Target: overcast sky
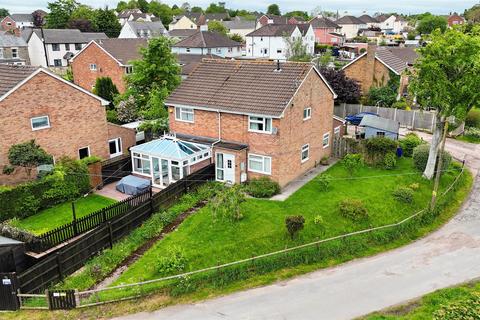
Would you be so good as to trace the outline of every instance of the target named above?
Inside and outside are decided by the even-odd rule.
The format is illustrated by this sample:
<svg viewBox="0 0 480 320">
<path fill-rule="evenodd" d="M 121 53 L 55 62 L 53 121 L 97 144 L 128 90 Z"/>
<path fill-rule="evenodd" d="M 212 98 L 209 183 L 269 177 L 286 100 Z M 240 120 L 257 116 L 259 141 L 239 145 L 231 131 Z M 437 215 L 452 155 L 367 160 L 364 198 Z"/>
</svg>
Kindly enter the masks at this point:
<svg viewBox="0 0 480 320">
<path fill-rule="evenodd" d="M 228 8 L 238 9 L 240 8 L 261 11 L 266 11 L 266 7 L 271 3 L 275 3 L 279 4 L 281 11 L 285 12 L 293 10 L 301 10 L 309 12 L 316 7 L 320 5 L 323 10 L 335 11 L 337 10 L 341 13 L 348 10 L 348 13 L 355 15 L 361 14 L 365 11 L 370 14 L 377 12 L 419 13 L 427 11 L 437 14 L 447 14 L 455 11 L 461 13 L 467 8 L 469 8 L 478 2 L 478 0 L 406 0 L 399 1 L 371 0 L 325 0 L 321 1 L 301 0 L 279 0 L 275 1 L 265 0 L 246 0 L 240 1 L 225 1 Z M 36 9 L 46 9 L 48 0 L 0 0 L 0 7 L 5 7 L 12 13 L 26 13 L 31 12 Z M 111 7 L 116 7 L 117 0 L 78 0 L 82 3 L 97 7 L 107 5 Z M 212 0 L 190 0 L 189 3 L 193 6 L 199 6 L 206 7 Z M 171 5 L 176 4 L 180 6 L 184 1 L 165 0 L 161 1 Z"/>
</svg>

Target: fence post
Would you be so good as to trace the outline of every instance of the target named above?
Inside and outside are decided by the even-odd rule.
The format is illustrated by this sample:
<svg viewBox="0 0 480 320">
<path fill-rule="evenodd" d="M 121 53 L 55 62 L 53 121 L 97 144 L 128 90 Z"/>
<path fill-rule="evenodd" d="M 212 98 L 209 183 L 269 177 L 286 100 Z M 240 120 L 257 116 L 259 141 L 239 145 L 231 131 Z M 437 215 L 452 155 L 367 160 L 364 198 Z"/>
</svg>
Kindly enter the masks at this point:
<svg viewBox="0 0 480 320">
<path fill-rule="evenodd" d="M 346 116 L 346 102 L 344 102 L 343 105 L 343 117 L 341 118 L 345 118 Z"/>
<path fill-rule="evenodd" d="M 74 292 L 75 298 L 75 306 L 78 307 L 80 306 L 80 302 L 79 291 L 78 289 L 75 289 L 75 294 Z"/>
<path fill-rule="evenodd" d="M 416 111 L 413 111 L 412 122 L 412 131 L 415 127 L 415 121 Z"/>
<path fill-rule="evenodd" d="M 394 119 L 392 120 L 396 121 L 397 112 L 397 108 L 394 108 Z"/>
<path fill-rule="evenodd" d="M 107 218 L 106 220 L 106 211 L 104 207 L 102 210 L 102 218 L 103 222 L 106 222 Z"/>
<path fill-rule="evenodd" d="M 114 239 L 113 238 L 113 233 L 111 223 L 110 221 L 108 222 L 107 223 L 109 235 L 110 244 L 110 248 L 114 247 L 113 246 Z"/>
<path fill-rule="evenodd" d="M 154 212 L 153 195 L 153 190 L 151 185 L 149 189 L 150 205 L 150 214 L 151 216 Z"/>
<path fill-rule="evenodd" d="M 363 104 L 360 104 L 360 114 L 363 110 Z"/>
<path fill-rule="evenodd" d="M 75 207 L 75 203 L 72 201 L 71 205 L 73 218 L 72 222 L 73 224 L 73 228 L 75 236 L 79 235 L 78 234 L 76 214 Z"/>
<path fill-rule="evenodd" d="M 47 288 L 45 291 L 45 296 L 47 301 L 47 305 L 49 310 L 52 310 L 51 302 L 49 296 L 49 291 Z"/>
<path fill-rule="evenodd" d="M 436 123 L 436 118 L 435 114 L 432 114 L 432 124 L 431 131 L 433 134 L 434 130 Z"/>
<path fill-rule="evenodd" d="M 60 253 L 57 252 L 56 255 L 56 259 L 57 267 L 59 275 L 60 282 L 62 279 L 63 281 L 63 274 L 60 258 Z"/>
<path fill-rule="evenodd" d="M 375 113 L 379 114 L 380 108 L 377 104 L 377 112 Z"/>
</svg>

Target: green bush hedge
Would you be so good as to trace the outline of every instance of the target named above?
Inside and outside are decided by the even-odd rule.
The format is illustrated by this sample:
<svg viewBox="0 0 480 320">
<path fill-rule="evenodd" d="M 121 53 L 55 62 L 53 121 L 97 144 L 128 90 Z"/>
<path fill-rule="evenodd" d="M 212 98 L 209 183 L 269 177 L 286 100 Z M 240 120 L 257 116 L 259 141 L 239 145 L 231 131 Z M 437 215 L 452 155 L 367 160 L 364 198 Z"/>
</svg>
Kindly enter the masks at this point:
<svg viewBox="0 0 480 320">
<path fill-rule="evenodd" d="M 467 115 L 465 122 L 466 127 L 471 127 L 480 128 L 480 109 L 471 109 Z"/>
<path fill-rule="evenodd" d="M 414 198 L 414 192 L 411 188 L 402 186 L 400 186 L 393 191 L 393 196 L 397 201 L 407 203 L 412 203 Z"/>
<path fill-rule="evenodd" d="M 434 313 L 433 318 L 435 320 L 463 320 L 461 319 L 469 320 L 473 320 L 480 319 L 480 294 L 472 294 L 472 296 L 467 299 L 445 305 L 441 305 L 439 309 Z"/>
<path fill-rule="evenodd" d="M 10 188 L 4 188 L 0 189 L 0 222 L 12 218 L 24 218 L 32 215 L 36 213 L 40 210 L 75 198 L 89 191 L 89 179 L 87 167 L 83 162 L 66 158 L 63 158 L 59 160 L 52 173 L 40 179 Z"/>
<path fill-rule="evenodd" d="M 246 187 L 246 192 L 250 195 L 256 198 L 269 198 L 279 193 L 280 191 L 280 187 L 278 183 L 274 181 L 267 177 L 257 178 L 251 179 L 248 183 Z"/>
<path fill-rule="evenodd" d="M 359 221 L 364 220 L 368 218 L 368 213 L 362 201 L 357 199 L 345 199 L 340 202 L 339 206 L 340 212 L 341 215 L 354 221 Z"/>
<path fill-rule="evenodd" d="M 395 153 L 397 148 L 397 142 L 391 139 L 383 137 L 375 137 L 364 140 L 363 144 L 364 150 L 364 158 L 368 164 L 377 165 L 383 165 L 385 156 L 389 153 Z"/>
<path fill-rule="evenodd" d="M 417 134 L 413 133 L 408 133 L 405 138 L 400 140 L 400 146 L 402 147 L 403 151 L 403 155 L 406 157 L 412 157 L 413 155 L 413 150 L 418 146 L 424 143 L 424 142 Z"/>
<path fill-rule="evenodd" d="M 426 144 L 423 144 L 416 147 L 413 152 L 413 158 L 414 166 L 420 171 L 424 171 L 426 167 L 428 160 L 430 145 Z M 451 155 L 448 152 L 444 151 L 443 154 L 443 158 L 442 171 L 448 169 L 451 163 L 452 159 Z"/>
</svg>

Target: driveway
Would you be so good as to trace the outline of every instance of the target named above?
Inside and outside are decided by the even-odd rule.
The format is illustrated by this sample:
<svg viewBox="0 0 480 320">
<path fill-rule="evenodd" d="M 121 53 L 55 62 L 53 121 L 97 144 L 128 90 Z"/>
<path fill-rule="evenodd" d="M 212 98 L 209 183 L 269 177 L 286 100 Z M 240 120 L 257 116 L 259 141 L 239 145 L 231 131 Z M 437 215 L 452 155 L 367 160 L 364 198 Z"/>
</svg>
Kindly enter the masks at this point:
<svg viewBox="0 0 480 320">
<path fill-rule="evenodd" d="M 333 268 L 324 269 L 268 286 L 252 289 L 194 304 L 177 305 L 149 313 L 145 312 L 124 317 L 121 319 L 177 319 L 181 320 L 202 319 L 349 319 L 407 301 L 438 289 L 450 286 L 480 277 L 480 179 L 477 174 L 480 167 L 480 145 L 475 146 L 450 139 L 447 143 L 447 148 L 457 159 L 467 159 L 467 163 L 477 175 L 473 192 L 457 216 L 438 231 L 409 245 L 371 257 L 355 260 Z M 428 135 L 421 135 L 428 141 Z"/>
</svg>

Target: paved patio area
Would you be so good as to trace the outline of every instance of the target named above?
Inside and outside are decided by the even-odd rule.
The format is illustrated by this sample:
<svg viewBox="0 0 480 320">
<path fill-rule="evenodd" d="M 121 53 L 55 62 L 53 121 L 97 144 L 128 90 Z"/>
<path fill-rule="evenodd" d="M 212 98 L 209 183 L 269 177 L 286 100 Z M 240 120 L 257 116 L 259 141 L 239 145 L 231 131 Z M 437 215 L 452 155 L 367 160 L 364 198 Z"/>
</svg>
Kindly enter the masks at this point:
<svg viewBox="0 0 480 320">
<path fill-rule="evenodd" d="M 95 193 L 96 194 L 119 201 L 121 201 L 130 197 L 131 197 L 131 195 L 125 194 L 116 190 L 116 186 L 117 182 L 113 182 L 111 183 L 106 185 L 100 190 L 96 190 Z M 160 191 L 160 189 L 153 187 L 152 189 L 153 193 L 156 193 Z"/>
</svg>

